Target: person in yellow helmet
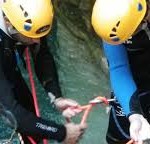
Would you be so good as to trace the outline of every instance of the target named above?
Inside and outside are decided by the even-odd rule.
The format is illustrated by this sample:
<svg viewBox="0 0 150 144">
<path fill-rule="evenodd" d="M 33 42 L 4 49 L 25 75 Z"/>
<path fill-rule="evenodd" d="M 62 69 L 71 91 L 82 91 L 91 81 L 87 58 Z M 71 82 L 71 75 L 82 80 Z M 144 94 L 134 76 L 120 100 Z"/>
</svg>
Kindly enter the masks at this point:
<svg viewBox="0 0 150 144">
<path fill-rule="evenodd" d="M 50 52 L 47 43 L 47 39 L 46 35 L 50 32 L 53 23 L 54 12 L 52 4 L 50 0 L 0 0 L 0 104 L 7 110 L 11 112 L 14 116 L 17 122 L 17 130 L 23 137 L 25 144 L 31 144 L 27 136 L 31 136 L 37 143 L 44 138 L 51 139 L 68 144 L 75 144 L 79 139 L 83 133 L 85 128 L 86 128 L 86 124 L 76 124 L 72 123 L 66 124 L 58 124 L 54 121 L 47 120 L 36 116 L 35 113 L 33 101 L 31 93 L 26 83 L 23 78 L 20 70 L 17 64 L 19 58 L 24 62 L 23 54 L 26 47 L 30 48 L 33 58 L 36 75 L 50 98 L 52 104 L 54 104 L 58 109 L 62 111 L 63 116 L 70 118 L 81 111 L 77 109 L 72 109 L 72 107 L 80 106 L 77 102 L 71 99 L 63 98 L 59 84 L 58 76 L 53 57 Z"/>
<path fill-rule="evenodd" d="M 108 128 L 106 138 L 108 144 L 126 144 L 132 138 L 136 144 L 141 144 L 145 139 L 150 139 L 150 106 L 150 2 L 145 0 L 96 0 L 93 8 L 91 21 L 94 29 L 97 34 L 102 40 L 103 45 L 102 46 L 106 57 L 108 62 L 109 67 L 110 79 L 112 91 L 112 97 L 116 98 L 115 102 L 111 103 L 112 107 L 111 108 Z"/>
</svg>

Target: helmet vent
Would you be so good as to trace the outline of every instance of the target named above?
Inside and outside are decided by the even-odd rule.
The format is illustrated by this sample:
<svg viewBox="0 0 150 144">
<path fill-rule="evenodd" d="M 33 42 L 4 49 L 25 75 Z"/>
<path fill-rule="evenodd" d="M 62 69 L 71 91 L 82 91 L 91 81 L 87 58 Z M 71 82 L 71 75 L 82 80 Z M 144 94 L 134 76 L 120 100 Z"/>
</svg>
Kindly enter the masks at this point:
<svg viewBox="0 0 150 144">
<path fill-rule="evenodd" d="M 138 8 L 137 6 L 138 11 L 142 11 L 143 9 L 143 7 L 141 3 L 138 3 Z"/>
<path fill-rule="evenodd" d="M 119 27 L 120 23 L 120 22 L 119 20 L 116 24 L 116 26 L 112 28 L 112 34 L 111 32 L 109 36 L 112 41 L 116 42 L 120 40 L 116 33 L 117 33 L 117 28 Z"/>
<path fill-rule="evenodd" d="M 36 31 L 36 34 L 39 34 L 44 32 L 50 29 L 50 25 L 45 25 L 47 26 L 44 26 L 40 28 Z"/>
<path fill-rule="evenodd" d="M 28 14 L 25 10 L 24 15 L 26 17 L 28 17 Z"/>
<path fill-rule="evenodd" d="M 117 31 L 115 27 L 111 30 L 114 32 L 116 32 Z"/>
<path fill-rule="evenodd" d="M 112 34 L 109 35 L 111 40 L 115 42 L 119 41 L 120 40 L 118 36 L 115 34 L 110 33 Z"/>
<path fill-rule="evenodd" d="M 24 8 L 20 5 L 21 10 L 24 11 Z"/>
<path fill-rule="evenodd" d="M 28 19 L 24 22 L 31 24 L 32 24 L 32 23 L 31 19 Z"/>
<path fill-rule="evenodd" d="M 118 21 L 116 25 L 118 27 L 120 25 L 120 21 Z"/>
<path fill-rule="evenodd" d="M 24 17 L 28 17 L 28 12 L 25 11 L 22 5 L 20 5 L 20 9 L 24 12 Z"/>
<path fill-rule="evenodd" d="M 110 34 L 110 37 L 115 37 L 117 35 L 115 34 Z"/>
</svg>

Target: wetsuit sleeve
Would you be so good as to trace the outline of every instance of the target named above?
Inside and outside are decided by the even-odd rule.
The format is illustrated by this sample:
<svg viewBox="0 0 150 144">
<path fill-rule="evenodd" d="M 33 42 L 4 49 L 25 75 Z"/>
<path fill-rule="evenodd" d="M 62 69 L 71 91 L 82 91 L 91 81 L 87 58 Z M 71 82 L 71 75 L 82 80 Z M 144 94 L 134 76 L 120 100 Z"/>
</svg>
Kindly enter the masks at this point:
<svg viewBox="0 0 150 144">
<path fill-rule="evenodd" d="M 131 112 L 130 107 L 130 102 L 131 98 L 135 92 L 136 92 L 137 88 L 132 76 L 129 65 L 128 61 L 127 52 L 125 47 L 123 44 L 119 45 L 111 45 L 107 43 L 103 42 L 103 46 L 105 54 L 107 58 L 109 66 L 110 78 L 112 88 L 117 99 L 123 108 L 125 112 L 126 116 L 127 115 Z"/>
<path fill-rule="evenodd" d="M 34 60 L 35 70 L 38 78 L 43 86 L 47 92 L 50 92 L 56 96 L 56 98 L 60 97 L 62 96 L 61 89 L 59 84 L 59 80 L 57 70 L 53 56 L 50 51 L 49 52 L 50 47 L 48 47 L 47 43 L 47 39 L 45 37 L 41 39 L 41 42 L 40 47 L 38 52 L 35 57 L 34 55 Z"/>
<path fill-rule="evenodd" d="M 14 96 L 12 89 L 12 85 L 7 80 L 3 71 L 1 53 L 0 54 L 0 103 L 8 110 L 13 114 L 16 119 L 17 123 L 17 127 L 18 131 L 27 135 L 31 135 L 36 136 L 43 138 L 48 138 L 53 139 L 58 141 L 62 141 L 65 137 L 66 133 L 66 129 L 63 125 L 59 125 L 57 124 L 53 121 L 48 121 L 41 118 L 37 117 L 32 113 L 23 108 L 15 99 Z"/>
</svg>

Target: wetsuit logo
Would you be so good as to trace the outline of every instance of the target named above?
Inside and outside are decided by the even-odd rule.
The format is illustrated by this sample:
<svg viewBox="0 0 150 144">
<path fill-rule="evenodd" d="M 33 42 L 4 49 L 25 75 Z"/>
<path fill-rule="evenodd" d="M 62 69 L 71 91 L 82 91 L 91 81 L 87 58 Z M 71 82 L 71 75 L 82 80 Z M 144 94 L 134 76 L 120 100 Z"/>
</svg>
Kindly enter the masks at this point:
<svg viewBox="0 0 150 144">
<path fill-rule="evenodd" d="M 59 130 L 57 128 L 45 125 L 41 123 L 36 123 L 36 127 L 41 129 L 44 130 L 50 131 L 54 133 L 55 133 Z"/>
</svg>

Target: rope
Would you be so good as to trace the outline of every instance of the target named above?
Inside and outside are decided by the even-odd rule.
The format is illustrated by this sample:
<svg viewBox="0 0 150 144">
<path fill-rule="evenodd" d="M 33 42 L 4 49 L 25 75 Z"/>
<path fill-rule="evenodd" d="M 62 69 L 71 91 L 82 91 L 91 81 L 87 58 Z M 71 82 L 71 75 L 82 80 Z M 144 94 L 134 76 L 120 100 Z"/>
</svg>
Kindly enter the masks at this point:
<svg viewBox="0 0 150 144">
<path fill-rule="evenodd" d="M 35 83 L 34 82 L 32 68 L 31 67 L 30 56 L 28 48 L 28 46 L 25 50 L 26 61 L 28 73 L 29 75 L 30 82 L 32 93 L 34 104 L 35 109 L 36 113 L 37 116 L 40 117 L 39 107 L 38 104 L 36 92 L 35 87 Z M 30 137 L 28 137 L 30 141 L 32 144 L 36 144 L 36 142 Z M 45 139 L 43 139 L 43 144 L 48 144 L 48 141 Z"/>
<path fill-rule="evenodd" d="M 34 104 L 35 109 L 37 117 L 38 116 L 39 117 L 40 116 L 39 107 L 38 105 L 36 92 L 35 88 L 35 84 L 34 83 L 32 70 L 30 60 L 30 55 L 27 47 L 25 50 L 26 61 L 27 67 L 27 68 L 29 76 L 30 83 L 31 87 L 32 93 Z"/>
<path fill-rule="evenodd" d="M 96 102 L 95 104 L 94 103 L 90 104 L 78 107 L 81 109 L 84 111 L 85 111 L 83 115 L 80 123 L 82 124 L 86 122 L 88 116 L 92 108 L 92 107 L 96 105 Z M 125 144 L 134 144 L 134 140 L 131 139 L 129 135 L 124 132 L 119 123 L 115 114 L 115 111 L 113 107 L 112 108 L 113 116 L 116 124 L 119 130 L 123 135 L 124 136 L 128 139 L 130 140 Z M 109 104 L 109 100 L 105 97 L 99 96 L 95 98 L 101 101 L 101 103 L 103 103 L 107 105 Z"/>
<path fill-rule="evenodd" d="M 96 99 L 103 101 L 101 102 L 107 105 L 109 104 L 109 102 L 107 98 L 106 97 L 98 96 Z"/>
<path fill-rule="evenodd" d="M 83 115 L 80 123 L 82 124 L 85 123 L 89 114 L 92 109 L 92 107 L 96 105 L 98 103 L 90 103 L 90 104 L 78 107 L 83 111 L 84 111 L 84 114 Z M 109 102 L 107 98 L 105 97 L 99 96 L 94 99 L 102 101 L 100 102 L 105 104 L 108 105 L 109 103 Z"/>
</svg>

